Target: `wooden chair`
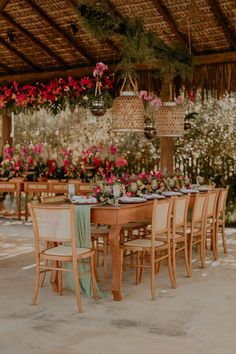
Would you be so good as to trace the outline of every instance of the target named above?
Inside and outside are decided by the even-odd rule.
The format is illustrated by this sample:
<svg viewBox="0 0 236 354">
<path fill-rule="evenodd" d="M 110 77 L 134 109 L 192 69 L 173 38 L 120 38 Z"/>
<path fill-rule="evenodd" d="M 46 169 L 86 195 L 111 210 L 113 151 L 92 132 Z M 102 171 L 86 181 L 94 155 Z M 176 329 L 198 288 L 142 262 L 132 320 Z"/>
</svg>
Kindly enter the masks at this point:
<svg viewBox="0 0 236 354">
<path fill-rule="evenodd" d="M 191 277 L 191 273 L 189 264 L 188 255 L 188 251 L 187 228 L 187 224 L 188 208 L 189 204 L 190 196 L 189 194 L 181 196 L 177 196 L 173 198 L 173 202 L 172 225 L 172 237 L 171 241 L 172 251 L 172 258 L 173 270 L 175 281 L 176 279 L 176 257 L 179 252 L 184 251 L 184 257 L 186 272 L 188 277 Z"/>
<path fill-rule="evenodd" d="M 73 272 L 78 312 L 82 312 L 82 305 L 80 292 L 79 277 L 86 273 L 90 273 L 92 290 L 94 297 L 97 297 L 94 269 L 94 250 L 87 248 L 76 248 L 74 205 L 68 206 L 57 206 L 28 203 L 29 209 L 32 219 L 34 231 L 35 245 L 35 253 L 36 273 L 35 286 L 32 300 L 32 304 L 35 304 L 39 292 L 40 284 L 40 275 L 44 274 L 48 271 L 58 271 L 58 286 L 59 294 L 62 295 L 62 271 L 69 271 Z M 79 262 L 85 263 L 89 265 L 89 270 L 79 274 L 78 267 Z M 64 268 L 63 263 L 72 263 L 72 269 Z M 59 243 L 66 243 L 64 242 L 71 244 L 67 246 Z M 53 263 L 50 267 L 49 264 Z M 50 246 L 54 243 L 54 246 Z"/>
<path fill-rule="evenodd" d="M 220 190 L 216 211 L 216 231 L 215 235 L 216 255 L 216 259 L 218 259 L 218 246 L 217 248 L 219 234 L 220 235 L 221 235 L 224 253 L 226 254 L 227 252 L 225 237 L 225 215 L 226 203 L 229 189 L 228 187 L 226 188 L 221 188 Z"/>
<path fill-rule="evenodd" d="M 167 259 L 169 274 L 172 286 L 175 288 L 175 281 L 172 267 L 171 256 L 171 244 L 170 240 L 171 226 L 172 198 L 167 198 L 163 200 L 154 200 L 152 216 L 152 225 L 151 238 L 137 238 L 126 242 L 121 246 L 122 264 L 124 259 L 123 255 L 124 251 L 133 251 L 136 255 L 136 262 L 128 265 L 136 268 L 136 284 L 140 283 L 142 268 L 149 268 L 151 271 L 151 296 L 152 300 L 156 300 L 156 284 L 157 264 L 164 259 Z M 149 255 L 148 259 L 144 256 L 148 253 Z M 161 241 L 157 238 L 161 235 Z M 162 238 L 164 234 L 166 238 Z"/>
<path fill-rule="evenodd" d="M 104 274 L 105 276 L 107 273 L 107 253 L 108 245 L 109 229 L 107 228 L 102 228 L 98 226 L 100 225 L 93 225 L 91 228 L 91 238 L 93 247 L 95 251 L 95 265 L 99 267 L 99 246 L 102 245 L 103 262 L 103 266 Z M 68 199 L 66 195 L 58 195 L 56 196 L 40 196 L 40 201 L 44 204 L 64 202 Z M 99 281 L 99 277 L 96 269 L 96 280 Z M 42 279 L 41 286 L 42 286 L 44 281 L 45 275 Z"/>
<path fill-rule="evenodd" d="M 211 241 L 211 245 L 210 247 L 213 253 L 213 257 L 216 261 L 218 257 L 217 253 L 216 236 L 216 224 L 217 226 L 216 219 L 217 206 L 220 190 L 221 189 L 214 189 L 216 190 L 209 191 L 208 194 L 208 201 L 206 213 L 206 242 L 209 237 Z M 207 242 L 206 244 L 206 249 L 207 247 Z"/>
<path fill-rule="evenodd" d="M 62 195 L 48 196 L 41 195 L 40 198 L 40 202 L 44 204 L 45 203 L 54 203 L 63 202 L 67 200 L 69 198 L 65 195 Z"/>
<path fill-rule="evenodd" d="M 102 261 L 104 276 L 108 275 L 107 274 L 107 261 L 108 245 L 109 233 L 109 229 L 107 226 L 103 226 L 95 224 L 93 224 L 91 228 L 91 237 L 93 248 L 95 251 L 95 265 L 99 267 L 99 253 L 101 248 L 102 254 Z M 96 278 L 98 282 L 99 280 L 98 274 L 96 270 Z"/>
<path fill-rule="evenodd" d="M 199 247 L 200 259 L 202 268 L 205 268 L 205 251 L 206 229 L 206 214 L 208 199 L 208 193 L 198 193 L 195 198 L 194 205 L 193 205 L 191 221 L 188 226 L 187 230 L 187 234 L 189 246 L 189 264 L 190 276 L 192 276 L 192 255 L 193 247 L 195 246 Z"/>
</svg>

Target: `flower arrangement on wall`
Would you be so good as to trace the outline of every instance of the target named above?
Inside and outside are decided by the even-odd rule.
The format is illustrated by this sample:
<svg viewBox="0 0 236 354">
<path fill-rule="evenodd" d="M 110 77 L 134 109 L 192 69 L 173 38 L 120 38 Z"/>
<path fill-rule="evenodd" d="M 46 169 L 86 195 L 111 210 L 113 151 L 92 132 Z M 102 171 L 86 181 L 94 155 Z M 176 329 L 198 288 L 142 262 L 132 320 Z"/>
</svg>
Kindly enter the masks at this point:
<svg viewBox="0 0 236 354">
<path fill-rule="evenodd" d="M 108 67 L 101 62 L 96 64 L 95 68 L 93 70 L 93 77 L 84 77 L 80 79 L 76 79 L 72 77 L 54 79 L 47 83 L 40 83 L 20 85 L 18 82 L 14 82 L 10 85 L 5 85 L 0 87 L 0 111 L 7 110 L 17 112 L 32 110 L 38 110 L 42 108 L 49 110 L 52 114 L 56 114 L 60 111 L 65 109 L 67 105 L 72 109 L 77 105 L 88 108 L 91 103 L 91 100 L 96 96 L 95 93 L 99 77 L 99 93 L 104 96 L 104 101 L 108 106 L 111 105 L 115 82 L 114 75 L 107 73 Z"/>
</svg>

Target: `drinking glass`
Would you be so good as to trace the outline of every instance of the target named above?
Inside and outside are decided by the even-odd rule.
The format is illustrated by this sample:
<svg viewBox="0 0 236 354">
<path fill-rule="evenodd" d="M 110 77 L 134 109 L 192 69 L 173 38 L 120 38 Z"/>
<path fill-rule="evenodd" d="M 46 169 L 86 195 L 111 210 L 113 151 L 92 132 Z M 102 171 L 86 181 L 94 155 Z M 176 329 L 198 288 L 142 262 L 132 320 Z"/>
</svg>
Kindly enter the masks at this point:
<svg viewBox="0 0 236 354">
<path fill-rule="evenodd" d="M 115 204 L 115 206 L 118 206 L 119 205 L 118 202 L 120 195 L 121 191 L 120 189 L 120 185 L 118 184 L 114 184 L 113 187 L 113 193 Z"/>
<path fill-rule="evenodd" d="M 72 199 L 75 194 L 75 184 L 69 183 L 67 188 L 68 190 L 70 199 Z"/>
</svg>

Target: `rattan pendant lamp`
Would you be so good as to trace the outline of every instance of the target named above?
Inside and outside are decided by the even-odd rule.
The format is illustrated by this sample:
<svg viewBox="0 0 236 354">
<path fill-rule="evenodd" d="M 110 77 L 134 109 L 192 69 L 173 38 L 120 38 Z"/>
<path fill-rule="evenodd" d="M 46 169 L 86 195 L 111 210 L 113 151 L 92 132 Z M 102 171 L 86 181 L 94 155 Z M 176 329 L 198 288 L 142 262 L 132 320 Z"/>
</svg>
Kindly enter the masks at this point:
<svg viewBox="0 0 236 354">
<path fill-rule="evenodd" d="M 120 96 L 116 97 L 113 102 L 112 111 L 112 125 L 111 130 L 114 132 L 144 132 L 144 109 L 143 100 L 138 96 L 137 91 L 137 86 L 134 82 L 130 75 L 126 76 L 124 79 L 120 92 Z M 130 88 L 126 89 L 125 87 L 129 86 L 130 84 Z"/>
<path fill-rule="evenodd" d="M 184 135 L 184 126 L 185 108 L 183 105 L 179 105 L 174 101 L 172 101 L 172 83 L 170 83 L 169 88 L 169 94 L 170 100 L 166 102 L 163 102 L 163 104 L 159 109 L 156 114 L 156 123 L 157 135 L 160 137 L 178 137 Z"/>
</svg>

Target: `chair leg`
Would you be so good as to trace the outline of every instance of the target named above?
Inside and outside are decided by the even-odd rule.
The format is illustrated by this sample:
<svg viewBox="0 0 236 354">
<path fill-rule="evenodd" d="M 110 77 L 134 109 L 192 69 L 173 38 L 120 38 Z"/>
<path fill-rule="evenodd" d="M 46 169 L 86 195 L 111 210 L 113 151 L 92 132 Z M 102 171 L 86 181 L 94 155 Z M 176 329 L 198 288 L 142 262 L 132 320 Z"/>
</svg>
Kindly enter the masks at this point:
<svg viewBox="0 0 236 354">
<path fill-rule="evenodd" d="M 172 269 L 175 280 L 176 278 L 176 247 L 177 245 L 172 243 L 172 249 L 171 247 L 172 255 Z"/>
<path fill-rule="evenodd" d="M 222 242 L 223 246 L 224 254 L 227 254 L 227 251 L 225 237 L 225 226 L 223 223 L 222 228 Z"/>
<path fill-rule="evenodd" d="M 139 276 L 139 283 L 141 283 L 143 278 L 144 266 L 145 253 L 143 251 L 141 254 L 141 264 Z"/>
<path fill-rule="evenodd" d="M 79 278 L 78 267 L 78 263 L 77 259 L 73 259 L 73 267 L 74 283 L 75 287 L 76 299 L 77 304 L 78 312 L 81 313 L 83 312 L 82 307 L 81 297 L 80 292 Z"/>
<path fill-rule="evenodd" d="M 193 242 L 192 235 L 190 235 L 189 243 L 188 248 L 188 261 L 189 265 L 190 277 L 192 277 L 192 250 L 193 244 L 192 244 Z"/>
<path fill-rule="evenodd" d="M 176 288 L 176 280 L 173 272 L 172 263 L 171 257 L 171 253 L 169 250 L 169 255 L 167 261 L 168 265 L 168 269 L 169 275 L 171 282 L 173 288 Z"/>
<path fill-rule="evenodd" d="M 201 267 L 204 268 L 205 268 L 205 235 L 203 235 L 202 237 L 201 235 L 200 246 L 200 255 Z"/>
<path fill-rule="evenodd" d="M 46 271 L 45 271 L 42 276 L 41 279 L 40 283 L 40 287 L 44 287 L 43 286 L 46 276 Z M 45 267 L 49 266 L 48 265 L 48 260 L 45 260 Z"/>
<path fill-rule="evenodd" d="M 40 286 L 40 275 L 39 260 L 37 263 L 36 261 L 35 277 L 35 284 L 34 291 L 32 299 L 32 305 L 35 305 L 36 303 L 37 297 L 39 292 Z"/>
<path fill-rule="evenodd" d="M 218 258 L 217 241 L 217 227 L 214 226 L 212 230 L 211 237 L 211 242 L 213 254 L 213 259 L 216 261 Z"/>
<path fill-rule="evenodd" d="M 107 248 L 108 246 L 107 237 L 104 237 L 103 240 L 103 264 L 104 278 L 107 274 Z"/>
<path fill-rule="evenodd" d="M 190 266 L 192 267 L 192 263 L 191 265 L 189 264 L 188 259 L 188 248 L 187 241 L 185 241 L 184 244 L 184 259 L 186 271 L 188 277 L 191 277 L 191 271 Z"/>
<path fill-rule="evenodd" d="M 59 269 L 57 273 L 58 283 L 58 292 L 61 297 L 62 294 L 62 271 L 60 270 Z M 62 263 L 60 262 L 58 262 L 58 268 L 62 268 Z"/>
<path fill-rule="evenodd" d="M 139 284 L 140 270 L 140 253 L 138 250 L 136 253 L 136 269 L 135 267 L 136 271 L 136 275 L 135 284 L 137 285 Z"/>
<path fill-rule="evenodd" d="M 91 257 L 90 269 L 91 285 L 93 293 L 94 298 L 97 299 L 98 299 L 97 289 L 96 286 L 95 269 L 96 266 L 95 265 L 94 256 Z"/>
<path fill-rule="evenodd" d="M 156 270 L 155 272 L 156 265 L 151 255 L 151 297 L 152 301 L 155 301 L 156 299 Z"/>
</svg>

